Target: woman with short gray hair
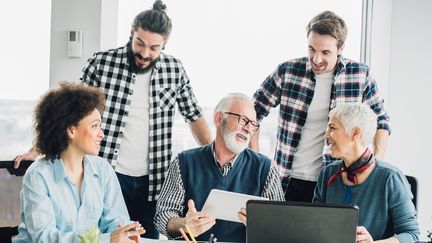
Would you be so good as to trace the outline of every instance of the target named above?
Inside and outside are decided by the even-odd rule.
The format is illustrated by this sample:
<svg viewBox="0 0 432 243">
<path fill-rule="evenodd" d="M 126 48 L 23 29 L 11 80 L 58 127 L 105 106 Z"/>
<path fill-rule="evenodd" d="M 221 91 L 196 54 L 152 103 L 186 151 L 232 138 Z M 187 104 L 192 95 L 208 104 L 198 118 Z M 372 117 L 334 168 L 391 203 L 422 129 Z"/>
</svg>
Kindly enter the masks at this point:
<svg viewBox="0 0 432 243">
<path fill-rule="evenodd" d="M 359 221 L 357 231 L 356 242 L 374 242 L 374 240 L 384 240 L 381 242 L 394 242 L 409 243 L 419 239 L 419 228 L 416 219 L 416 211 L 411 200 L 412 196 L 407 180 L 401 171 L 395 167 L 385 162 L 376 159 L 370 147 L 373 141 L 377 127 L 376 115 L 366 104 L 340 104 L 330 111 L 328 125 L 325 135 L 325 138 L 330 145 L 332 156 L 341 160 L 324 167 L 320 173 L 312 202 L 348 205 L 357 205 L 359 209 Z"/>
</svg>

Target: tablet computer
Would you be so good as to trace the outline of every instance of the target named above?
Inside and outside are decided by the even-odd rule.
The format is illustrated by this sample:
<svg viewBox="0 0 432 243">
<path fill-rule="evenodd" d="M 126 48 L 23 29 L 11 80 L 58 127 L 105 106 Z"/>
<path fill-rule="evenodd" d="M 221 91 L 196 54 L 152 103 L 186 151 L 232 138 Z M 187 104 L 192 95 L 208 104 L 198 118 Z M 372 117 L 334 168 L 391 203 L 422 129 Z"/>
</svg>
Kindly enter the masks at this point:
<svg viewBox="0 0 432 243">
<path fill-rule="evenodd" d="M 212 189 L 209 194 L 203 206 L 202 211 L 208 212 L 208 215 L 216 218 L 222 220 L 237 222 L 241 222 L 237 215 L 241 208 L 246 208 L 246 205 L 249 200 L 263 200 L 268 201 L 268 199 L 266 198 L 233 192 L 220 190 L 216 189 Z"/>
</svg>

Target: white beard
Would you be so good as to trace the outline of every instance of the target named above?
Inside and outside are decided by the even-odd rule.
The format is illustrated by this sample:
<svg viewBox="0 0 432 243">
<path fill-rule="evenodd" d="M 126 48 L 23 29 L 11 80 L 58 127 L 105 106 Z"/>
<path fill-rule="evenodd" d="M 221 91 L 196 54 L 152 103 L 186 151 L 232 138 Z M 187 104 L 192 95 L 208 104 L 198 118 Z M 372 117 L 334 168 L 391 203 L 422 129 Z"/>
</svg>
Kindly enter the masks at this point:
<svg viewBox="0 0 432 243">
<path fill-rule="evenodd" d="M 239 132 L 234 131 L 236 132 L 223 132 L 223 137 L 226 147 L 232 152 L 236 154 L 238 154 L 242 152 L 248 145 L 250 141 L 250 134 L 248 134 L 242 131 L 237 131 Z M 236 138 L 237 134 L 240 134 L 246 137 L 247 138 L 246 141 L 242 142 L 237 141 Z"/>
</svg>

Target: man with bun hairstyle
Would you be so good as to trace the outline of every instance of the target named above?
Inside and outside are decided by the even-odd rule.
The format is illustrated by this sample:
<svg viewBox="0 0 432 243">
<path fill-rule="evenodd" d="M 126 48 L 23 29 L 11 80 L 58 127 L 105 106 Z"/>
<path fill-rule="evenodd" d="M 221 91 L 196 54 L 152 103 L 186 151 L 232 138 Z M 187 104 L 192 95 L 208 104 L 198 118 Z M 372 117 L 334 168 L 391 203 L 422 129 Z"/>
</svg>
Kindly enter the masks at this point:
<svg viewBox="0 0 432 243">
<path fill-rule="evenodd" d="M 106 108 L 103 117 L 103 126 L 106 136 L 101 145 L 101 155 L 109 160 L 116 171 L 130 216 L 132 220 L 139 220 L 146 230 L 144 237 L 157 239 L 159 235 L 153 224 L 156 204 L 163 183 L 167 173 L 172 153 L 172 130 L 176 103 L 185 121 L 189 123 L 193 136 L 200 145 L 209 144 L 212 140 L 209 129 L 192 89 L 189 79 L 180 60 L 161 52 L 167 43 L 172 27 L 171 21 L 166 12 L 166 5 L 158 0 L 153 3 L 153 8 L 142 12 L 135 17 L 131 30 L 130 40 L 124 47 L 104 52 L 97 53 L 89 60 L 88 65 L 83 71 L 82 81 L 90 85 L 104 88 L 107 96 Z"/>
</svg>

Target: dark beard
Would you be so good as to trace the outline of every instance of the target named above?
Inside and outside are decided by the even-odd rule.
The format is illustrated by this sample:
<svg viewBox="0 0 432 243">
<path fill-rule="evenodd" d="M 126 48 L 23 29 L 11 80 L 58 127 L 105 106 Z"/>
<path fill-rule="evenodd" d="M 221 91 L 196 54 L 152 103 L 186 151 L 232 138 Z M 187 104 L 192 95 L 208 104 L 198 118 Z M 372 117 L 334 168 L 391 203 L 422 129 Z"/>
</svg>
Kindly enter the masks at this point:
<svg viewBox="0 0 432 243">
<path fill-rule="evenodd" d="M 143 68 L 140 67 L 136 65 L 135 61 L 135 57 L 133 52 L 132 50 L 131 43 L 130 41 L 127 45 L 127 57 L 130 67 L 131 71 L 135 73 L 140 74 L 145 73 L 152 69 L 153 69 L 155 63 L 158 61 L 159 57 L 152 61 L 150 63 L 147 67 Z"/>
</svg>

